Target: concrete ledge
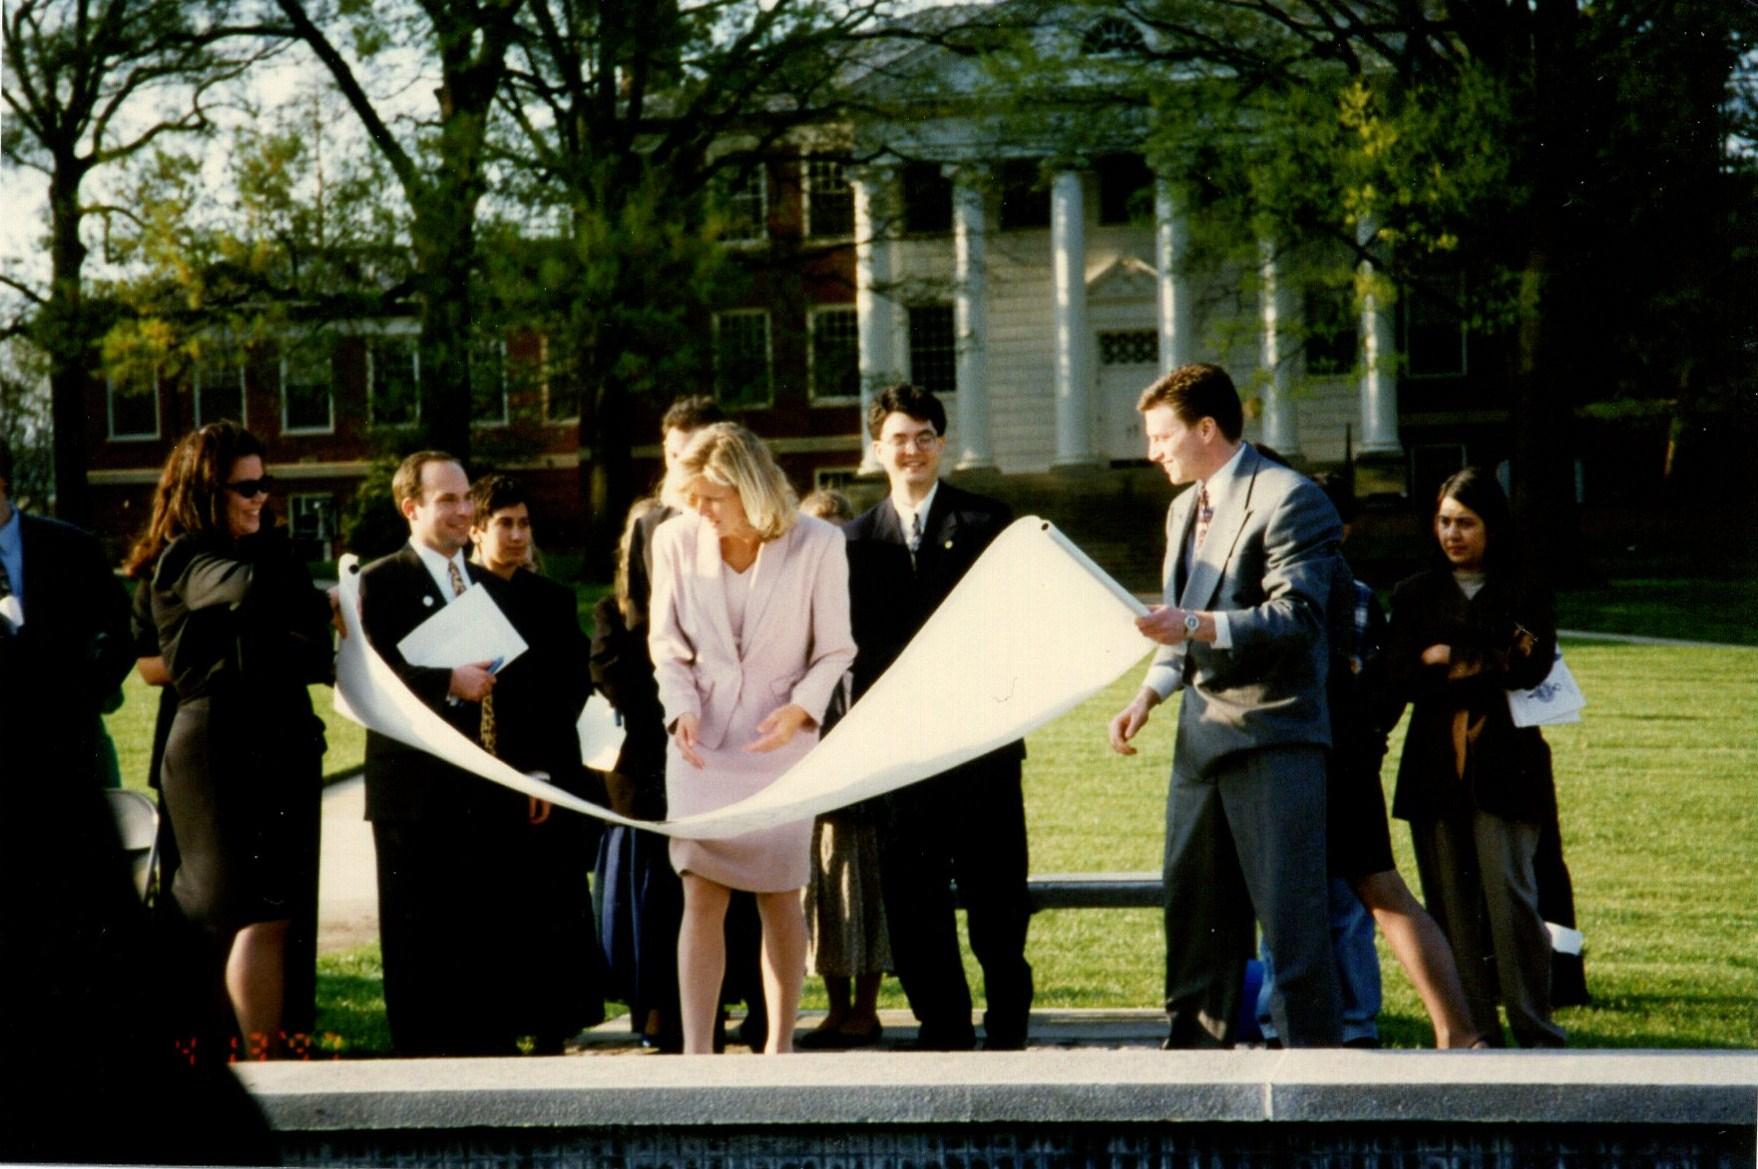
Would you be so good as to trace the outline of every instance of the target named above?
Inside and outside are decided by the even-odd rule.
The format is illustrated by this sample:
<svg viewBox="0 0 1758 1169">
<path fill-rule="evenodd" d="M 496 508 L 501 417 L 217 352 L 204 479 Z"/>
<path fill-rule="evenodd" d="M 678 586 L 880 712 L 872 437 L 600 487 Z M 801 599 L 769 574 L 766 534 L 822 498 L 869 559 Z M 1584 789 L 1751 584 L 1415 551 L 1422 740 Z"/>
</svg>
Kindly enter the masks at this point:
<svg viewBox="0 0 1758 1169">
<path fill-rule="evenodd" d="M 1752 1130 L 1758 1123 L 1758 1053 L 1241 1051 L 1226 1053 L 1037 1050 L 1014 1054 L 846 1053 L 769 1060 L 751 1056 L 382 1061 L 240 1065 L 238 1071 L 274 1126 L 285 1133 L 388 1133 L 400 1130 L 586 1129 L 843 1128 L 850 1126 L 1097 1125 L 1219 1122 L 1325 1124 L 1382 1123 L 1699 1126 Z"/>
</svg>

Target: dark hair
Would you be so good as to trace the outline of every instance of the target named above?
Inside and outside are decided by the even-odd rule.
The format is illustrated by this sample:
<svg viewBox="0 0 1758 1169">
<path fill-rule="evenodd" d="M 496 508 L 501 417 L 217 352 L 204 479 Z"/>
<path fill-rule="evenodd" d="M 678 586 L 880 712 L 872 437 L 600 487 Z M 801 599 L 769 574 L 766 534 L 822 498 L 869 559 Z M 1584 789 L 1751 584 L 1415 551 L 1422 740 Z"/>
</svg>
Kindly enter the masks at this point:
<svg viewBox="0 0 1758 1169">
<path fill-rule="evenodd" d="M 843 492 L 827 488 L 813 491 L 800 501 L 800 509 L 803 513 L 841 525 L 853 519 L 855 514 L 852 502 Z"/>
<path fill-rule="evenodd" d="M 711 397 L 704 395 L 692 395 L 677 398 L 665 412 L 661 422 L 660 432 L 662 436 L 673 429 L 691 433 L 712 424 L 727 420 L 724 411 Z"/>
<path fill-rule="evenodd" d="M 425 466 L 430 463 L 439 462 L 461 463 L 455 456 L 443 451 L 430 449 L 415 452 L 406 457 L 399 465 L 392 478 L 392 497 L 394 505 L 400 511 L 404 501 L 410 499 L 419 501 L 422 490 L 422 479 Z"/>
<path fill-rule="evenodd" d="M 1517 545 L 1514 538 L 1512 513 L 1507 497 L 1492 473 L 1480 467 L 1467 466 L 1447 478 L 1438 489 L 1431 521 L 1442 501 L 1451 498 L 1477 515 L 1483 521 L 1486 541 L 1484 565 L 1486 573 L 1499 573 L 1511 567 Z"/>
<path fill-rule="evenodd" d="M 471 498 L 474 505 L 478 523 L 486 524 L 488 517 L 497 511 L 522 505 L 529 507 L 531 501 L 529 492 L 520 481 L 504 474 L 492 473 L 480 477 L 471 487 Z"/>
<path fill-rule="evenodd" d="M 0 435 L 0 483 L 4 484 L 5 491 L 10 494 L 13 479 L 14 457 L 10 443 L 4 435 Z"/>
<path fill-rule="evenodd" d="M 1310 477 L 1325 493 L 1337 511 L 1342 522 L 1350 524 L 1359 513 L 1360 509 L 1350 477 L 1344 473 L 1331 471 L 1320 471 Z M 1261 453 L 1263 449 L 1261 444 L 1254 444 Z"/>
<path fill-rule="evenodd" d="M 185 534 L 206 533 L 229 537 L 225 484 L 236 461 L 247 456 L 266 457 L 266 448 L 258 438 L 235 422 L 221 421 L 204 426 L 180 439 L 163 468 L 154 496 L 153 512 L 145 533 L 137 539 L 124 566 L 131 576 L 142 576 L 172 540 Z M 264 526 L 272 522 L 272 515 L 265 515 Z"/>
<path fill-rule="evenodd" d="M 939 436 L 947 433 L 947 419 L 944 407 L 932 392 L 911 383 L 900 383 L 887 388 L 877 395 L 868 409 L 867 422 L 870 437 L 875 440 L 879 438 L 886 418 L 893 413 L 902 413 L 917 421 L 931 424 Z"/>
<path fill-rule="evenodd" d="M 1137 403 L 1137 411 L 1144 412 L 1161 405 L 1169 406 L 1185 427 L 1193 427 L 1204 417 L 1213 417 L 1224 438 L 1231 442 L 1238 442 L 1243 430 L 1243 408 L 1234 384 L 1228 374 L 1218 366 L 1205 363 L 1195 363 L 1181 366 L 1160 377 L 1143 391 Z"/>
</svg>

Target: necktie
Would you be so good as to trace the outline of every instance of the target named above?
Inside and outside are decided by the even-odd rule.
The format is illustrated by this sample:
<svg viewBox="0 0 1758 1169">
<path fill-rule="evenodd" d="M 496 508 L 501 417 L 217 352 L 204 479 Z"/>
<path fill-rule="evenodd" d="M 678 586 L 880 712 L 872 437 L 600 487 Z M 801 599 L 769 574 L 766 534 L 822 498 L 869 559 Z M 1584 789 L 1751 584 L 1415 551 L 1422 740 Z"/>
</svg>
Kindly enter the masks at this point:
<svg viewBox="0 0 1758 1169">
<path fill-rule="evenodd" d="M 480 739 L 482 747 L 492 755 L 496 751 L 496 727 L 492 693 L 484 696 L 480 706 Z M 458 566 L 456 559 L 448 559 L 448 575 L 454 596 L 462 595 L 467 589 L 462 572 Z"/>
<path fill-rule="evenodd" d="M 912 512 L 911 528 L 907 542 L 913 565 L 923 537 L 921 512 Z"/>
<path fill-rule="evenodd" d="M 1209 529 L 1213 516 L 1213 509 L 1206 491 L 1206 484 L 1199 484 L 1199 495 L 1197 501 L 1197 517 L 1194 532 L 1194 549 L 1200 551 Z"/>
</svg>

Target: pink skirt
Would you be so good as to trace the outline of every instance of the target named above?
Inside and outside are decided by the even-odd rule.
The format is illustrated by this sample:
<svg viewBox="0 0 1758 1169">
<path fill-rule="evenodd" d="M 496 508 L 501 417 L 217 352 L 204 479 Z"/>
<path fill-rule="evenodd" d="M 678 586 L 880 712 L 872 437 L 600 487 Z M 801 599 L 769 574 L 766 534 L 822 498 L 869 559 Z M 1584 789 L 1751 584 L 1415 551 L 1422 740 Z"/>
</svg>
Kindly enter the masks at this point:
<svg viewBox="0 0 1758 1169">
<path fill-rule="evenodd" d="M 692 873 L 730 888 L 754 892 L 780 892 L 803 888 L 810 878 L 813 819 L 807 818 L 731 838 L 711 840 L 672 838 L 668 847 L 672 865 L 679 874 Z M 684 760 L 674 742 L 668 746 L 666 780 L 668 816 L 672 819 L 713 811 L 745 799 L 767 787 L 818 743 L 816 730 L 800 732 L 787 746 L 770 753 L 749 753 L 742 749 L 749 739 L 732 733 L 719 749 L 696 748 L 705 765 L 699 770 Z"/>
</svg>

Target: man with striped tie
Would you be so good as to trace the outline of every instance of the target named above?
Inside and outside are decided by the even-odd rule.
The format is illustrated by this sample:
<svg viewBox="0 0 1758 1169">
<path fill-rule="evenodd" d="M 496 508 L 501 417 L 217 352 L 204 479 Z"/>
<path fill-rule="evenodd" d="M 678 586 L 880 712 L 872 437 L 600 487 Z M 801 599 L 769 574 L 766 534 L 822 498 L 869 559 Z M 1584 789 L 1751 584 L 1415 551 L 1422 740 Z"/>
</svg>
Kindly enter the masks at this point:
<svg viewBox="0 0 1758 1169">
<path fill-rule="evenodd" d="M 1325 693 L 1327 653 L 1325 608 L 1341 536 L 1340 519 L 1324 493 L 1306 477 L 1268 459 L 1242 439 L 1243 409 L 1230 377 L 1216 365 L 1192 364 L 1173 370 L 1145 389 L 1139 401 L 1151 459 L 1175 486 L 1193 484 L 1168 509 L 1165 602 L 1137 621 L 1142 634 L 1159 645 L 1141 690 L 1108 726 L 1112 749 L 1127 755 L 1154 707 L 1183 690 L 1168 801 L 1164 865 L 1169 1047 L 1232 1046 L 1246 961 L 1255 949 L 1254 913 L 1277 956 L 1278 994 L 1271 1011 L 1287 1046 L 1335 1046 L 1341 1042 L 1338 997 L 1328 931 L 1325 817 L 1325 753 L 1331 741 Z"/>
</svg>

